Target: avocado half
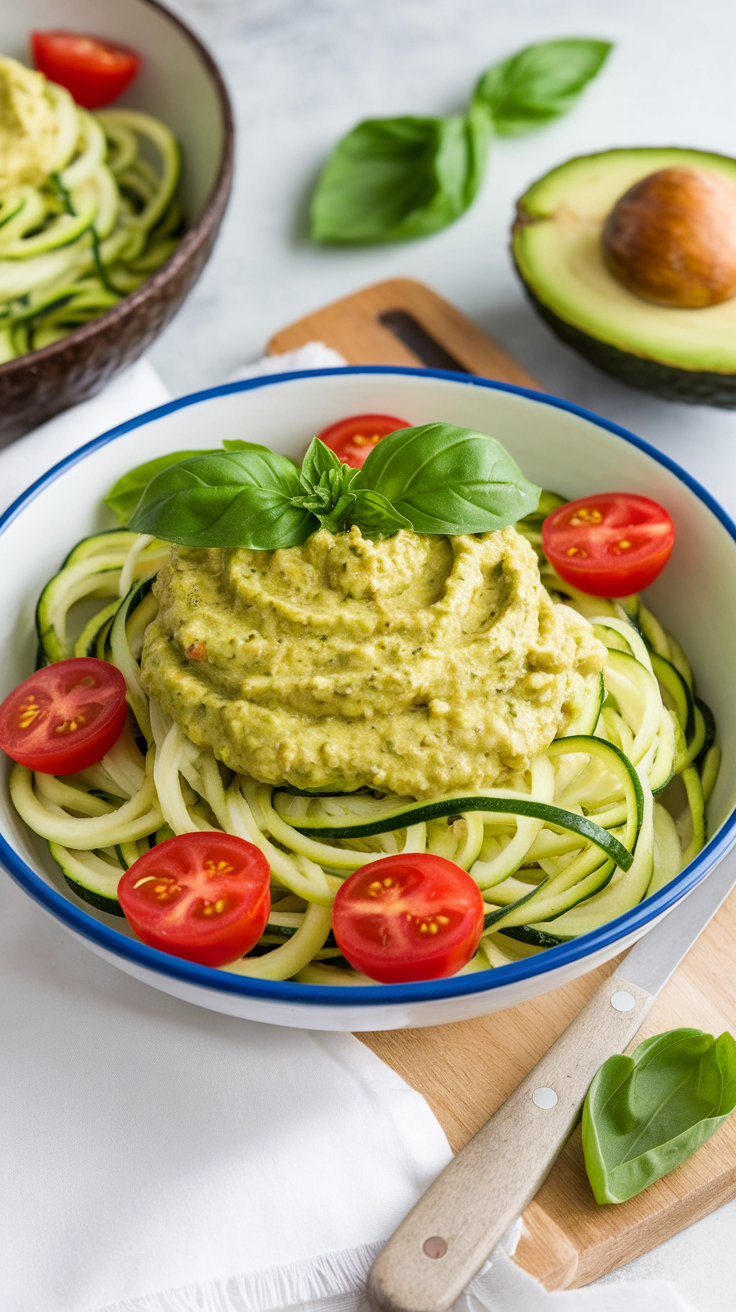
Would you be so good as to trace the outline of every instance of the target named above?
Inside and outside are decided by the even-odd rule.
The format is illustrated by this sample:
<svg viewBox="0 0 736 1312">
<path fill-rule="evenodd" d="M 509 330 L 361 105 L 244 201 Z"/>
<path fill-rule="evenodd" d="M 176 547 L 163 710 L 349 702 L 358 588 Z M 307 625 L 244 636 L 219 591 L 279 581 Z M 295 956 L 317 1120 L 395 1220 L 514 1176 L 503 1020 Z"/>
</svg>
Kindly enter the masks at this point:
<svg viewBox="0 0 736 1312">
<path fill-rule="evenodd" d="M 699 309 L 669 308 L 645 301 L 626 289 L 609 272 L 602 257 L 601 236 L 606 219 L 616 202 L 635 182 L 658 170 L 674 167 L 694 167 L 720 173 L 736 184 L 736 158 L 673 147 L 617 149 L 572 159 L 536 181 L 519 201 L 511 240 L 515 265 L 533 305 L 559 337 L 605 372 L 626 383 L 669 400 L 736 409 L 736 298 Z"/>
</svg>

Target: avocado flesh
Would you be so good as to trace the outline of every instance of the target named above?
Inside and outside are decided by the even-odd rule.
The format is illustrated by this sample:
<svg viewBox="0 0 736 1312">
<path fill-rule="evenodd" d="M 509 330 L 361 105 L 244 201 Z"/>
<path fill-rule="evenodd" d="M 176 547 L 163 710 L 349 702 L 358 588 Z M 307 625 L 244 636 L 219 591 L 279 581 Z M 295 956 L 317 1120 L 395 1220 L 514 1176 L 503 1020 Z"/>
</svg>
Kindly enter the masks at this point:
<svg viewBox="0 0 736 1312">
<path fill-rule="evenodd" d="M 736 161 L 724 156 L 675 148 L 613 150 L 571 160 L 536 182 L 519 202 L 519 216 L 513 232 L 513 251 L 517 269 L 536 308 L 559 335 L 599 367 L 630 384 L 669 398 L 736 408 L 736 299 L 701 309 L 678 309 L 659 306 L 641 299 L 619 284 L 604 265 L 600 237 L 607 216 L 620 196 L 638 180 L 660 169 L 676 166 L 693 166 L 721 173 L 736 183 Z"/>
</svg>

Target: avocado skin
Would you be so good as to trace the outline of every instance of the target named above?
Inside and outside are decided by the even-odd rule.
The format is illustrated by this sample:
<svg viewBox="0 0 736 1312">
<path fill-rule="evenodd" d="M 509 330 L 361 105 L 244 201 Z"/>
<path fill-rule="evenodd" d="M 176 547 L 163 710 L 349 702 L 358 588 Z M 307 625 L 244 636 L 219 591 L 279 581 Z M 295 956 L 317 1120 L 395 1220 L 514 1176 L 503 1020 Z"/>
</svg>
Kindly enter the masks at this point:
<svg viewBox="0 0 736 1312">
<path fill-rule="evenodd" d="M 536 296 L 525 280 L 515 259 L 517 273 L 528 297 L 535 309 L 561 340 L 577 351 L 602 371 L 631 386 L 670 401 L 728 409 L 736 409 L 736 375 L 679 368 L 624 351 L 583 332 L 558 316 Z"/>
</svg>

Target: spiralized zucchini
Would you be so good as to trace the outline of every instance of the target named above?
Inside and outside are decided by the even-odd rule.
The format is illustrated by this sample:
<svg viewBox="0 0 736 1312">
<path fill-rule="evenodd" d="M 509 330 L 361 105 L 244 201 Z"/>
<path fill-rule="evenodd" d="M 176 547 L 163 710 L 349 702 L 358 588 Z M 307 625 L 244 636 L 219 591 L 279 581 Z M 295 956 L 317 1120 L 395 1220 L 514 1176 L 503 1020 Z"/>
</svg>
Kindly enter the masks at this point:
<svg viewBox="0 0 736 1312">
<path fill-rule="evenodd" d="M 636 596 L 621 603 L 579 594 L 556 576 L 543 555 L 534 517 L 517 525 L 538 551 L 542 579 L 554 599 L 586 616 L 609 653 L 601 679 L 569 731 L 504 787 L 423 800 L 363 793 L 307 797 L 230 772 L 211 752 L 197 747 L 143 690 L 139 665 L 145 629 L 157 611 L 150 583 L 169 552 L 167 544 L 122 529 L 100 534 L 79 543 L 42 593 L 36 614 L 42 662 L 74 654 L 100 656 L 118 666 L 127 681 L 130 727 L 100 764 L 63 780 L 15 766 L 11 778 L 12 799 L 25 822 L 45 839 L 72 892 L 100 910 L 121 916 L 115 888 L 122 872 L 151 845 L 172 835 L 211 829 L 234 833 L 259 846 L 271 864 L 272 908 L 265 933 L 250 955 L 224 968 L 232 973 L 267 979 L 360 984 L 372 982 L 348 968 L 331 934 L 330 911 L 336 891 L 348 874 L 385 853 L 430 851 L 459 863 L 479 883 L 486 905 L 485 927 L 476 955 L 464 971 L 492 969 L 591 931 L 667 884 L 705 843 L 705 802 L 713 787 L 720 759 L 710 709 L 695 696 L 692 672 L 682 649 Z M 79 638 L 72 640 L 70 611 L 74 611 Z"/>
<path fill-rule="evenodd" d="M 180 173 L 180 156 L 175 136 L 165 124 L 148 114 L 122 109 L 91 113 L 76 105 L 66 90 L 52 83 L 45 84 L 58 125 L 56 157 L 52 171 L 40 186 L 23 185 L 0 197 L 0 364 L 51 344 L 119 302 L 170 257 L 181 238 L 184 220 L 176 191 Z"/>
</svg>

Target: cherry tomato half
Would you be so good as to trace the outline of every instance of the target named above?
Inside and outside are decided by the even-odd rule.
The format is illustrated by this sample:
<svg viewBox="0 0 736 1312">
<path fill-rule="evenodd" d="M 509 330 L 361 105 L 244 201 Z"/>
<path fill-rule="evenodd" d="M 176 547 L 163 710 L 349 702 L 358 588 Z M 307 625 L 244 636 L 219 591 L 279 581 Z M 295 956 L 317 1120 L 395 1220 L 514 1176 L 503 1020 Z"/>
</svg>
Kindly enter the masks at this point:
<svg viewBox="0 0 736 1312">
<path fill-rule="evenodd" d="M 118 897 L 124 914 L 137 935 L 150 946 L 200 964 L 217 967 L 233 962 L 251 949 L 263 933 L 270 912 L 269 863 L 258 847 L 234 835 L 207 831 L 176 836 L 154 846 L 130 866 L 118 884 Z"/>
<path fill-rule="evenodd" d="M 78 104 L 88 109 L 95 109 L 108 104 L 119 96 L 130 83 L 140 68 L 141 58 L 135 51 L 100 38 L 68 31 L 35 31 L 31 37 L 34 60 L 37 68 L 50 80 L 66 88 Z"/>
<path fill-rule="evenodd" d="M 344 956 L 358 970 L 381 983 L 396 983 L 445 977 L 456 973 L 474 956 L 484 924 L 484 906 L 479 888 L 465 870 L 443 857 L 422 853 L 383 857 L 354 872 L 339 889 L 334 904 L 332 921 L 334 936 Z"/>
<path fill-rule="evenodd" d="M 607 493 L 579 499 L 562 505 L 543 520 L 542 531 L 544 551 L 560 577 L 583 592 L 597 596 L 626 596 L 648 587 L 664 568 L 673 548 L 675 533 L 673 521 L 665 508 L 651 498 L 629 493 Z"/>
<path fill-rule="evenodd" d="M 124 726 L 127 713 L 125 680 L 117 668 L 105 661 L 94 658 L 84 657 L 63 660 L 40 669 L 23 681 L 0 705 L 0 748 L 14 760 L 31 769 L 50 774 L 71 774 L 99 762 L 119 738 Z"/>
<path fill-rule="evenodd" d="M 318 438 L 339 456 L 341 461 L 355 468 L 361 467 L 374 447 L 382 438 L 395 431 L 410 426 L 408 422 L 397 417 L 383 414 L 361 414 L 343 419 L 327 427 L 318 434 Z"/>
</svg>

